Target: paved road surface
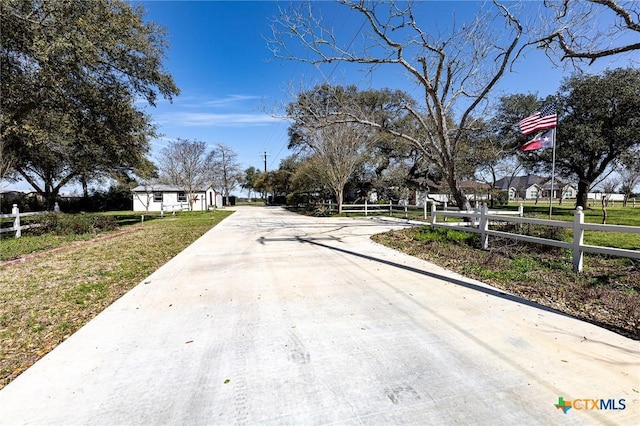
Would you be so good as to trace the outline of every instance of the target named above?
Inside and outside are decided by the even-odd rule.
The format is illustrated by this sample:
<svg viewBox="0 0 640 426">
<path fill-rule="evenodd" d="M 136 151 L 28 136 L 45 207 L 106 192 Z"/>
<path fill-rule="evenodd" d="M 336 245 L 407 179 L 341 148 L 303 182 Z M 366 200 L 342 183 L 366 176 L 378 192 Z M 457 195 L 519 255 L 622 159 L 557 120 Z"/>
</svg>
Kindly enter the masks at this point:
<svg viewBox="0 0 640 426">
<path fill-rule="evenodd" d="M 332 424 L 505 424 L 640 424 L 640 348 L 637 342 L 531 304 L 371 242 L 368 236 L 397 226 L 390 222 L 373 219 L 300 217 L 276 208 L 241 208 L 109 308 L 0 392 L 0 424 Z M 590 402 L 579 402 L 565 414 L 554 407 L 560 396 L 565 400 L 602 399 L 625 399 L 626 410 L 588 410 Z"/>
</svg>

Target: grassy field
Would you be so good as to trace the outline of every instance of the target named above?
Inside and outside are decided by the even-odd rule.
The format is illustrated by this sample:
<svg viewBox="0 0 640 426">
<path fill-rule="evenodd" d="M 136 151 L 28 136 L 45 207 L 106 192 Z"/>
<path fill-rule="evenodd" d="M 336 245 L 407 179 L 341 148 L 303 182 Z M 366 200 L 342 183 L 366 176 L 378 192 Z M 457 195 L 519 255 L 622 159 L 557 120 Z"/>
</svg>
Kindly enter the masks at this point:
<svg viewBox="0 0 640 426">
<path fill-rule="evenodd" d="M 635 250 L 640 250 L 640 234 L 618 233 L 594 231 L 585 231 L 584 244 L 628 249 Z M 629 207 L 624 208 L 620 206 L 607 208 L 607 225 L 614 225 L 640 226 L 640 207 L 635 208 Z M 552 211 L 552 220 L 573 221 L 575 212 L 574 206 L 570 205 L 562 206 L 554 205 Z M 549 206 L 535 205 L 524 205 L 525 216 L 535 217 L 548 220 Z M 584 209 L 584 222 L 598 224 L 602 223 L 603 214 L 601 208 Z M 566 230 L 565 235 L 566 240 L 571 240 L 571 232 Z"/>
<path fill-rule="evenodd" d="M 127 212 L 110 212 L 118 224 L 118 229 L 109 233 L 69 236 L 44 235 L 19 238 L 3 238 L 0 242 L 0 252 L 5 260 L 48 250 L 24 262 L 0 265 L 0 389 L 6 384 L 154 271 L 231 213 L 223 211 L 208 212 L 185 212 L 163 218 L 148 215 L 142 224 L 140 216 Z M 66 247 L 60 251 L 50 250 L 57 247 Z"/>
</svg>

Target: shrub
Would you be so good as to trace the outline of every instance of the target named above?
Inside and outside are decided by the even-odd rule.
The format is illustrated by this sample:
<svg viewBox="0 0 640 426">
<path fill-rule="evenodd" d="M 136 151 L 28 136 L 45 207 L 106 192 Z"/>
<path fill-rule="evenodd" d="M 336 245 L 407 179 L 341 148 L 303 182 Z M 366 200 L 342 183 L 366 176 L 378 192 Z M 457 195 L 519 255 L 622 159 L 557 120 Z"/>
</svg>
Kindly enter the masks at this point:
<svg viewBox="0 0 640 426">
<path fill-rule="evenodd" d="M 507 191 L 498 191 L 494 199 L 494 205 L 497 207 L 507 206 L 509 202 L 509 192 Z"/>
<path fill-rule="evenodd" d="M 39 234 L 50 233 L 57 235 L 90 234 L 113 230 L 117 228 L 117 222 L 114 216 L 108 216 L 89 214 L 71 214 L 47 213 L 39 217 L 38 223 L 40 223 L 39 227 L 33 228 L 34 232 Z"/>
<path fill-rule="evenodd" d="M 436 228 L 432 230 L 429 226 L 424 226 L 414 235 L 414 239 L 420 241 L 446 242 L 463 243 L 473 246 L 478 237 L 474 234 L 468 232 L 444 228 Z"/>
</svg>

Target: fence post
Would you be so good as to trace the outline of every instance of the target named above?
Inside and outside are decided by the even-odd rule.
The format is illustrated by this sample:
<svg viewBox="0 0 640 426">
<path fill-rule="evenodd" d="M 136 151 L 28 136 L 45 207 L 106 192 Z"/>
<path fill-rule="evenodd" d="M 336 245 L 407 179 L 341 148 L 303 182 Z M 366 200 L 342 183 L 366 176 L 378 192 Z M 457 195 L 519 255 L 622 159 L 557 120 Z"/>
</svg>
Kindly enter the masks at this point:
<svg viewBox="0 0 640 426">
<path fill-rule="evenodd" d="M 578 206 L 574 215 L 573 232 L 573 265 L 574 271 L 578 272 L 582 272 L 583 266 L 583 254 L 582 247 L 584 234 L 584 230 L 582 226 L 584 223 L 584 215 L 582 207 Z"/>
<path fill-rule="evenodd" d="M 404 218 L 407 219 L 408 217 L 407 206 L 405 203 L 404 210 Z"/>
<path fill-rule="evenodd" d="M 161 209 L 160 214 L 161 212 L 161 218 L 164 217 L 164 204 L 165 203 L 161 202 Z"/>
<path fill-rule="evenodd" d="M 367 200 L 366 198 L 365 198 L 364 202 L 364 206 L 365 216 L 368 216 Z"/>
<path fill-rule="evenodd" d="M 432 230 L 435 229 L 436 217 L 436 207 L 435 202 L 432 202 L 431 207 L 431 228 Z"/>
<path fill-rule="evenodd" d="M 15 215 L 14 222 L 15 238 L 19 238 L 22 236 L 21 235 L 20 214 L 19 209 L 17 204 L 13 204 L 12 207 L 12 215 Z"/>
<path fill-rule="evenodd" d="M 523 203 L 520 203 L 519 206 L 518 211 L 519 217 L 523 217 L 524 207 L 523 208 Z"/>
<path fill-rule="evenodd" d="M 393 207 L 392 201 L 390 198 L 389 204 L 390 210 L 389 208 L 390 216 L 393 216 L 393 209 L 392 211 Z"/>
<path fill-rule="evenodd" d="M 480 208 L 480 221 L 479 226 L 481 234 L 481 246 L 483 250 L 488 250 L 488 233 L 487 235 L 488 227 L 488 221 L 487 217 L 488 213 L 488 205 L 483 203 Z"/>
<path fill-rule="evenodd" d="M 54 212 L 58 213 L 59 211 L 60 213 L 60 208 L 58 202 L 55 202 L 54 205 Z"/>
<path fill-rule="evenodd" d="M 423 205 L 423 219 L 426 220 L 427 218 L 427 201 L 425 198 Z"/>
</svg>

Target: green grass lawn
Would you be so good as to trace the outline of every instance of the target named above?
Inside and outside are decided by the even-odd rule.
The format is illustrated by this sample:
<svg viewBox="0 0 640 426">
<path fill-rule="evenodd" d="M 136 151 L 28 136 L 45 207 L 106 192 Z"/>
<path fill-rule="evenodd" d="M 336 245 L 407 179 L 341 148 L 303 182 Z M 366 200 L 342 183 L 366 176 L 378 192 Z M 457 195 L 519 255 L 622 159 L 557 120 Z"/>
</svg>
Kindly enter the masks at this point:
<svg viewBox="0 0 640 426">
<path fill-rule="evenodd" d="M 640 250 L 640 234 L 622 233 L 598 231 L 585 231 L 584 240 L 585 244 L 634 250 Z M 607 208 L 607 225 L 613 225 L 640 226 L 640 207 L 625 207 L 618 206 Z M 570 221 L 574 221 L 575 208 L 571 205 L 562 206 L 554 205 L 552 211 L 552 220 Z M 543 206 L 539 205 L 524 205 L 524 215 L 544 219 L 548 219 L 549 205 Z M 584 209 L 584 222 L 598 224 L 602 223 L 603 214 L 601 208 Z M 572 240 L 571 230 L 567 230 L 564 234 L 567 242 Z"/>
<path fill-rule="evenodd" d="M 55 247 L 66 246 L 63 250 L 51 252 L 17 264 L 0 266 L 0 389 L 58 344 L 231 213 L 231 211 L 213 211 L 209 212 L 185 212 L 163 218 L 146 215 L 144 223 L 140 223 L 140 215 L 129 212 L 112 212 L 105 215 L 114 216 L 119 225 L 117 230 L 106 233 L 64 237 L 47 235 L 18 238 L 3 238 L 0 242 L 0 252 L 19 256 Z M 69 246 L 70 242 L 97 237 L 105 238 Z"/>
</svg>

